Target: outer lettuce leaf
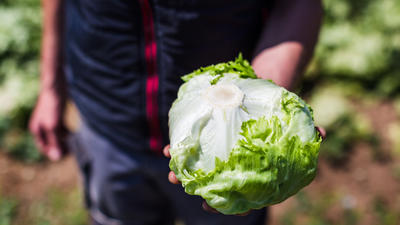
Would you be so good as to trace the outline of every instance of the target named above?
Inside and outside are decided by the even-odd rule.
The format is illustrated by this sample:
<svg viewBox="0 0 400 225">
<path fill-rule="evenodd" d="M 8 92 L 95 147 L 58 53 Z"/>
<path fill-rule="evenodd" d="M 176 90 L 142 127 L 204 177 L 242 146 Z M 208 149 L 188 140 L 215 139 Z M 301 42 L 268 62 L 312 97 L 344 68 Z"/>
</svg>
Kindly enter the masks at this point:
<svg viewBox="0 0 400 225">
<path fill-rule="evenodd" d="M 257 77 L 252 68 L 250 64 L 246 59 L 245 61 L 240 53 L 239 55 L 235 61 L 231 61 L 227 63 L 221 63 L 214 65 L 212 65 L 198 69 L 193 72 L 182 77 L 182 80 L 186 82 L 188 81 L 195 76 L 207 73 L 213 76 L 214 78 L 209 82 L 212 84 L 216 84 L 220 78 L 224 76 L 225 73 L 234 73 L 238 74 L 241 78 L 257 78 Z"/>
<path fill-rule="evenodd" d="M 216 76 L 204 71 L 193 76 L 181 88 L 169 114 L 170 120 L 171 155 L 170 168 L 181 182 L 187 193 L 202 196 L 210 206 L 225 214 L 235 214 L 281 202 L 297 192 L 312 181 L 315 176 L 319 147 L 321 139 L 314 128 L 311 109 L 297 96 L 276 85 L 269 81 L 258 79 L 243 79 L 239 73 L 226 73 L 217 80 L 216 85 L 225 84 L 235 84 L 245 95 L 242 104 L 236 108 L 215 108 L 202 98 L 205 90 L 212 85 Z"/>
</svg>

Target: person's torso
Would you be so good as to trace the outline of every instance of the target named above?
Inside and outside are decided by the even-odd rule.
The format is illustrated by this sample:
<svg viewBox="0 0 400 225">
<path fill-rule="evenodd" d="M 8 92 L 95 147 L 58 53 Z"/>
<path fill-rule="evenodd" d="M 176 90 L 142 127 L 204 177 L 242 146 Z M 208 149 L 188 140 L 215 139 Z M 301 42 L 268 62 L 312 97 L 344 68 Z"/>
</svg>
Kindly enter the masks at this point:
<svg viewBox="0 0 400 225">
<path fill-rule="evenodd" d="M 200 67 L 234 59 L 241 52 L 249 60 L 261 30 L 263 1 L 259 0 L 167 0 L 141 0 L 137 1 L 127 0 L 68 0 L 66 10 L 66 72 L 71 95 L 87 123 L 103 136 L 125 148 L 136 150 L 152 150 L 159 151 L 168 141 L 168 112 L 181 83 L 180 77 Z"/>
</svg>

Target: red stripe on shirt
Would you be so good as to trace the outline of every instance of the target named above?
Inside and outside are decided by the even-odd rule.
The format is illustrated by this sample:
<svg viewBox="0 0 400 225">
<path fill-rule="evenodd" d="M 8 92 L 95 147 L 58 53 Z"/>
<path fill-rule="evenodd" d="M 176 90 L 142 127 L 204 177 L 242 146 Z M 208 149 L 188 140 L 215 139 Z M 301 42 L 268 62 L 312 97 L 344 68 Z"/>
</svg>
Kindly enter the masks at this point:
<svg viewBox="0 0 400 225">
<path fill-rule="evenodd" d="M 150 139 L 149 141 L 150 149 L 155 152 L 160 153 L 162 149 L 161 134 L 159 121 L 158 114 L 158 92 L 159 82 L 157 70 L 157 48 L 154 27 L 153 15 L 149 0 L 140 0 L 139 2 L 141 7 L 143 23 L 144 30 L 145 46 L 145 57 L 147 73 L 146 90 L 146 110 L 150 133 Z"/>
</svg>

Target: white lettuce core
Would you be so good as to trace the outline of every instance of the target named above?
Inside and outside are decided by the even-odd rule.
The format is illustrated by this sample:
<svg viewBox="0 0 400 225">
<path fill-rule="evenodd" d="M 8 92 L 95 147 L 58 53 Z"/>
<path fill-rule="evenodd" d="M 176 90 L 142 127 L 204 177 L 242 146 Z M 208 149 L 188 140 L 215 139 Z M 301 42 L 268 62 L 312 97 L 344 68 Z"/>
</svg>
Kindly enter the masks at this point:
<svg viewBox="0 0 400 225">
<path fill-rule="evenodd" d="M 232 84 L 219 84 L 211 86 L 205 91 L 204 96 L 209 103 L 215 107 L 220 108 L 232 108 L 240 106 L 242 102 L 244 95 L 243 93 L 236 85 Z"/>
</svg>

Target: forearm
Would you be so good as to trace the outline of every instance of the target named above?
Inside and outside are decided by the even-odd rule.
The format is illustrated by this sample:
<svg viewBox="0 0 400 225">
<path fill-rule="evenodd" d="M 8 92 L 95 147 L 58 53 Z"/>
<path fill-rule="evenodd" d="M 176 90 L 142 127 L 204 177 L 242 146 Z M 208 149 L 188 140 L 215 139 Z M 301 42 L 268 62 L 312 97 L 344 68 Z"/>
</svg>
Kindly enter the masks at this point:
<svg viewBox="0 0 400 225">
<path fill-rule="evenodd" d="M 42 90 L 51 89 L 61 93 L 65 92 L 65 78 L 63 74 L 63 50 L 64 12 L 64 4 L 63 0 L 42 0 L 43 16 L 42 47 L 41 45 L 41 61 L 40 65 L 41 73 L 41 86 Z"/>
<path fill-rule="evenodd" d="M 258 76 L 265 79 L 271 79 L 276 83 L 288 89 L 292 88 L 296 79 L 303 71 L 311 57 L 317 40 L 322 17 L 322 9 L 320 0 L 277 0 L 270 11 L 263 31 L 260 40 L 256 49 L 256 53 L 252 63 L 253 68 Z"/>
</svg>

